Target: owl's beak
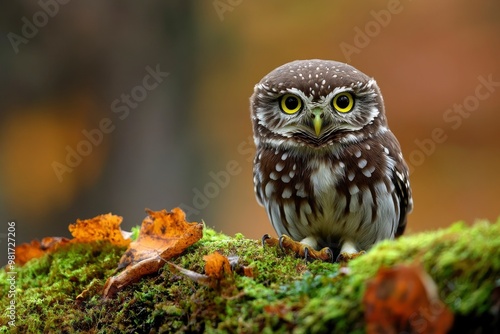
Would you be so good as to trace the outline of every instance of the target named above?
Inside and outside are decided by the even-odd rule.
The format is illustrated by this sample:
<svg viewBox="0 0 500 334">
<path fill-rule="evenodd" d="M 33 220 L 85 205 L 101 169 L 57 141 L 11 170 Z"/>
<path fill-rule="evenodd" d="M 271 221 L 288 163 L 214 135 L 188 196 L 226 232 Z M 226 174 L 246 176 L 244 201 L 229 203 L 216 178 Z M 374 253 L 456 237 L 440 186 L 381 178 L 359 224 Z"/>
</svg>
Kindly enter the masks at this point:
<svg viewBox="0 0 500 334">
<path fill-rule="evenodd" d="M 324 114 L 322 109 L 318 108 L 316 108 L 312 110 L 311 118 L 312 116 L 313 120 L 313 124 L 316 135 L 319 136 L 322 128 Z"/>
</svg>

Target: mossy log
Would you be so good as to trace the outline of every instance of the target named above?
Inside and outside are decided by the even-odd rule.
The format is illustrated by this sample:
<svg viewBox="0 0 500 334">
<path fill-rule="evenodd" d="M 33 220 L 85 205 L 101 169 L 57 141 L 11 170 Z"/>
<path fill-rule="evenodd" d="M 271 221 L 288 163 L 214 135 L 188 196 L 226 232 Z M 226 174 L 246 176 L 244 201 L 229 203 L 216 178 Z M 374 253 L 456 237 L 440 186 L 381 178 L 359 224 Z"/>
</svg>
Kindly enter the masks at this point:
<svg viewBox="0 0 500 334">
<path fill-rule="evenodd" d="M 441 299 L 454 314 L 454 323 L 451 332 L 462 333 L 471 332 L 492 333 L 499 329 L 500 287 L 500 219 L 497 223 L 479 222 L 470 227 L 463 223 L 457 223 L 446 229 L 406 236 L 392 241 L 384 241 L 365 254 L 349 262 L 347 266 L 316 261 L 307 263 L 272 247 L 262 247 L 260 241 L 247 239 L 240 235 L 229 237 L 206 227 L 203 238 L 171 262 L 179 266 L 203 274 L 204 263 L 203 256 L 217 251 L 227 256 L 237 256 L 238 262 L 234 271 L 234 290 L 231 294 L 195 282 L 166 264 L 157 275 L 148 276 L 120 291 L 114 298 L 106 299 L 102 297 L 102 290 L 107 278 L 116 274 L 116 266 L 125 249 L 105 242 L 82 244 L 71 244 L 15 269 L 15 275 L 0 269 L 0 332 L 5 333 L 116 333 L 174 333 L 195 332 L 218 333 L 365 333 L 364 309 L 362 301 L 367 281 L 374 277 L 380 267 L 389 267 L 399 264 L 421 264 L 437 285 Z M 250 268 L 253 278 L 238 273 L 238 268 Z M 14 323 L 11 318 L 11 300 L 15 300 Z"/>
</svg>

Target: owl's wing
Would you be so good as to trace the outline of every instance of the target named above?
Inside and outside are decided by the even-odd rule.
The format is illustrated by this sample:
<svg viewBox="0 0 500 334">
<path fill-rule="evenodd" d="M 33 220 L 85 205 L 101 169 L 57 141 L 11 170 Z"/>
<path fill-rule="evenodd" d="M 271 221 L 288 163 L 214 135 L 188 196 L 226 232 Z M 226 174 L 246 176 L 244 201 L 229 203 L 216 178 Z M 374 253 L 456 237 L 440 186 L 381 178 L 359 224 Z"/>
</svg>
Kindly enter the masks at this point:
<svg viewBox="0 0 500 334">
<path fill-rule="evenodd" d="M 262 176 L 260 170 L 260 162 L 258 157 L 258 153 L 257 153 L 254 160 L 253 172 L 254 190 L 256 197 L 258 203 L 262 206 L 264 206 L 263 196 L 262 191 Z"/>
<path fill-rule="evenodd" d="M 392 181 L 395 186 L 396 197 L 397 196 L 399 200 L 399 214 L 400 212 L 399 220 L 395 236 L 399 236 L 403 234 L 405 230 L 407 223 L 407 215 L 412 211 L 413 207 L 413 203 L 411 195 L 411 191 L 408 178 L 405 173 L 397 170 L 397 168 L 393 170 Z"/>
</svg>

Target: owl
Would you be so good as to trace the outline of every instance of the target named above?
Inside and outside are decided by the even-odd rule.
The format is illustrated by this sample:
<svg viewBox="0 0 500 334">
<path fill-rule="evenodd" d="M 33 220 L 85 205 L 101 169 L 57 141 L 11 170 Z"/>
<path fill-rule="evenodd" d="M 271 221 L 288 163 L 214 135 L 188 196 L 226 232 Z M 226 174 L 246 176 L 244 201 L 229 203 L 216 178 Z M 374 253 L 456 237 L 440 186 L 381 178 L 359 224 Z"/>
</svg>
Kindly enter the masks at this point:
<svg viewBox="0 0 500 334">
<path fill-rule="evenodd" d="M 320 250 L 326 250 L 329 256 L 354 254 L 367 250 L 379 241 L 401 235 L 405 231 L 407 216 L 413 208 L 408 168 L 404 160 L 399 143 L 388 127 L 382 95 L 375 80 L 349 65 L 341 62 L 314 59 L 294 61 L 276 68 L 255 85 L 254 92 L 250 99 L 251 117 L 256 148 L 253 171 L 255 192 L 258 201 L 265 209 L 272 225 L 281 239 L 286 238 L 300 244 L 301 254 L 317 257 Z"/>
</svg>

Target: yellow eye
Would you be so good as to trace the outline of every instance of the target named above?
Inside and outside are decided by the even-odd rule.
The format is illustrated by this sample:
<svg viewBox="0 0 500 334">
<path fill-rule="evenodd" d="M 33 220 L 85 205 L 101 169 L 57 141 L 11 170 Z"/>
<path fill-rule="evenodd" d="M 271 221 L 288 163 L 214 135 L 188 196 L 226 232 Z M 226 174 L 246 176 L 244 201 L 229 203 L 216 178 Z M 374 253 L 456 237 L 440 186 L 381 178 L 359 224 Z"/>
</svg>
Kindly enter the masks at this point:
<svg viewBox="0 0 500 334">
<path fill-rule="evenodd" d="M 354 103 L 354 99 L 352 95 L 347 92 L 343 92 L 338 94 L 333 98 L 332 104 L 335 109 L 336 110 L 341 113 L 347 113 L 351 111 L 353 107 Z"/>
<path fill-rule="evenodd" d="M 285 94 L 281 99 L 280 103 L 280 107 L 283 112 L 287 114 L 294 114 L 301 110 L 302 106 L 302 100 L 296 96 L 292 94 Z"/>
</svg>

